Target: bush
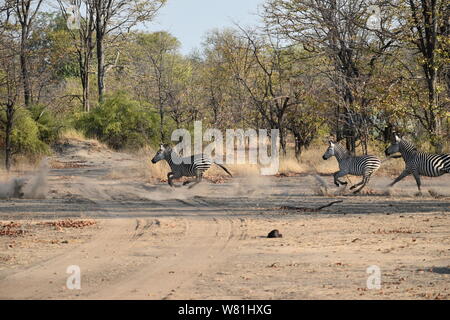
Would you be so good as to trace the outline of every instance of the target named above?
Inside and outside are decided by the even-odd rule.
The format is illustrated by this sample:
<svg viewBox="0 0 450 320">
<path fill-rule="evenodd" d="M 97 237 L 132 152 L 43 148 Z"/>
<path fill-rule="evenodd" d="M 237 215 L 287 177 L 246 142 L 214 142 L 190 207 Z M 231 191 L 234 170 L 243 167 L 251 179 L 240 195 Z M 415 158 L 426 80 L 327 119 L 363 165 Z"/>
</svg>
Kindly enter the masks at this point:
<svg viewBox="0 0 450 320">
<path fill-rule="evenodd" d="M 83 113 L 78 115 L 75 121 L 75 128 L 83 131 L 87 137 L 96 138 L 114 149 L 121 149 L 125 148 L 136 149 L 140 148 L 147 144 L 152 143 L 156 135 L 154 128 L 157 128 L 157 116 L 155 112 L 147 106 L 143 106 L 138 102 L 130 99 L 123 93 L 118 93 L 106 98 L 104 102 L 92 110 L 88 113 Z"/>
<path fill-rule="evenodd" d="M 64 119 L 58 119 L 54 113 L 50 110 L 46 109 L 46 107 L 41 105 L 36 105 L 30 108 L 30 113 L 32 117 L 35 121 L 39 132 L 39 136 L 40 140 L 50 145 L 56 142 L 62 131 L 66 126 Z"/>
<path fill-rule="evenodd" d="M 20 107 L 15 113 L 14 122 L 11 137 L 11 141 L 14 154 L 31 155 L 29 156 L 49 154 L 50 150 L 47 144 L 40 140 L 40 135 L 38 125 L 33 119 L 29 111 Z M 4 149 L 4 144 L 5 134 L 4 127 L 2 127 L 0 133 L 0 146 Z M 5 111 L 1 111 L 0 116 L 3 121 L 6 119 Z"/>
</svg>

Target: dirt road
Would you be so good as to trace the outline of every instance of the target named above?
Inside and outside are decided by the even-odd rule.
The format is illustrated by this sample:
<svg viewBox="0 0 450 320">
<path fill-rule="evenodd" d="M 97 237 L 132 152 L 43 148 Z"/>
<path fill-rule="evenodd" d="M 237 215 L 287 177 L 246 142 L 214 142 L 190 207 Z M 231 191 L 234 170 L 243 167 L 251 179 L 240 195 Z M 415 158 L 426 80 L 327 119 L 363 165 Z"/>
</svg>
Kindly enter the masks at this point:
<svg viewBox="0 0 450 320">
<path fill-rule="evenodd" d="M 388 192 L 386 186 L 392 177 L 375 177 L 367 194 L 356 196 L 346 194 L 321 196 L 314 176 L 234 178 L 221 184 L 204 183 L 191 190 L 184 188 L 171 189 L 164 182 L 150 183 L 143 178 L 141 161 L 127 154 L 113 152 L 85 142 L 73 142 L 61 148 L 60 153 L 50 160 L 53 166 L 48 176 L 48 195 L 46 199 L 1 200 L 0 220 L 4 226 L 12 221 L 18 224 L 16 236 L 0 235 L 0 299 L 225 299 L 229 298 L 248 299 L 450 299 L 450 176 L 424 180 L 425 188 L 432 192 L 417 197 L 414 180 L 408 178 Z M 65 272 L 70 265 L 80 266 L 81 274 L 81 289 L 69 290 L 66 284 L 69 274 Z M 381 289 L 367 289 L 367 267 L 377 265 L 381 273 Z M 61 227 L 41 222 L 68 220 L 90 221 L 94 224 L 77 228 Z M 265 238 L 271 229 L 279 229 L 284 237 L 276 239 Z M 336 200 L 344 201 L 318 211 L 313 209 Z M 332 178 L 324 175 L 324 180 L 331 186 Z M 332 186 L 329 195 L 336 191 Z"/>
</svg>

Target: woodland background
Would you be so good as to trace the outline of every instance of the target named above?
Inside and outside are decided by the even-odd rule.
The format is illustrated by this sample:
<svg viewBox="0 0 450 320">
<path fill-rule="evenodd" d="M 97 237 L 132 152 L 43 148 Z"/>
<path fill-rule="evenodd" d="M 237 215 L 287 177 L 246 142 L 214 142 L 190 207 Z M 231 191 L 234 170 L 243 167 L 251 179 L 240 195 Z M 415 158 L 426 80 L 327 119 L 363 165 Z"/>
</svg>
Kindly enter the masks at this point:
<svg viewBox="0 0 450 320">
<path fill-rule="evenodd" d="M 280 129 L 282 155 L 291 154 L 302 162 L 302 152 L 313 144 L 320 145 L 330 136 L 341 142 L 353 153 L 380 152 L 391 140 L 394 132 L 404 135 L 423 149 L 434 152 L 448 151 L 450 132 L 450 2 L 443 0 L 404 0 L 382 1 L 350 0 L 267 0 L 259 10 L 261 24 L 253 27 L 237 25 L 233 28 L 212 30 L 205 34 L 202 47 L 188 55 L 180 54 L 180 41 L 167 32 L 144 32 L 140 26 L 151 23 L 167 0 L 5 0 L 0 0 L 0 155 L 7 171 L 20 159 L 32 161 L 51 153 L 51 147 L 66 130 L 78 130 L 87 136 L 96 138 L 115 149 L 137 150 L 143 147 L 170 142 L 171 131 L 177 128 L 192 129 L 194 120 L 203 120 L 203 128 L 247 128 Z M 73 5 L 79 9 L 80 18 L 70 11 Z"/>
</svg>

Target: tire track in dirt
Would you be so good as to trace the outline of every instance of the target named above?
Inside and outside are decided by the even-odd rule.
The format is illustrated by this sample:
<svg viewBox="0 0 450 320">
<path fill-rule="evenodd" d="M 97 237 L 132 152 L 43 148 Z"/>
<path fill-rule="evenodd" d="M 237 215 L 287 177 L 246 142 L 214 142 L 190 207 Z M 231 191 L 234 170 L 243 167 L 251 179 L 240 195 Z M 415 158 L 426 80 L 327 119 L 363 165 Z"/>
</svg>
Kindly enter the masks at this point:
<svg viewBox="0 0 450 320">
<path fill-rule="evenodd" d="M 115 299 L 125 298 L 134 299 L 150 298 L 155 299 L 169 299 L 175 296 L 189 296 L 189 292 L 184 291 L 187 286 L 201 276 L 203 272 L 212 272 L 216 266 L 224 262 L 232 255 L 238 239 L 233 236 L 236 228 L 233 219 L 199 218 L 184 218 L 187 228 L 182 239 L 165 249 L 164 253 L 154 262 L 143 266 L 140 271 L 129 274 L 125 277 L 87 296 L 88 298 Z"/>
<path fill-rule="evenodd" d="M 86 273 L 93 273 L 101 271 L 106 266 L 113 265 L 116 255 L 127 251 L 132 243 L 127 238 L 123 232 L 124 229 L 131 227 L 129 221 L 119 220 L 103 220 L 101 230 L 88 242 L 71 249 L 59 255 L 37 263 L 13 274 L 5 278 L 0 281 L 0 298 L 17 299 L 48 299 L 69 297 L 81 292 L 77 290 L 71 291 L 65 288 L 67 277 L 70 276 L 66 272 L 68 266 L 73 265 L 78 265 L 81 270 L 81 276 L 83 278 Z M 86 283 L 82 279 L 82 286 Z"/>
</svg>

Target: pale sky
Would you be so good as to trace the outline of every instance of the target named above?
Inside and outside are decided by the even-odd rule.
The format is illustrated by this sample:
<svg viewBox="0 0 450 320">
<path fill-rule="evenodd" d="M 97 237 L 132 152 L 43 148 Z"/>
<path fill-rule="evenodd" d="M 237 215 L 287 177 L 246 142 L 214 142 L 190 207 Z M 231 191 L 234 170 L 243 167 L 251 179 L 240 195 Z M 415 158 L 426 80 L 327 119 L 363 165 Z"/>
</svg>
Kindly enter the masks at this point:
<svg viewBox="0 0 450 320">
<path fill-rule="evenodd" d="M 179 39 L 182 45 L 181 50 L 182 54 L 188 54 L 195 48 L 199 49 L 204 39 L 206 32 L 216 28 L 233 27 L 233 21 L 242 26 L 253 26 L 258 24 L 260 19 L 257 15 L 259 6 L 265 2 L 264 0 L 168 0 L 167 4 L 160 10 L 155 20 L 146 24 L 145 30 L 152 31 L 167 31 Z"/>
</svg>

